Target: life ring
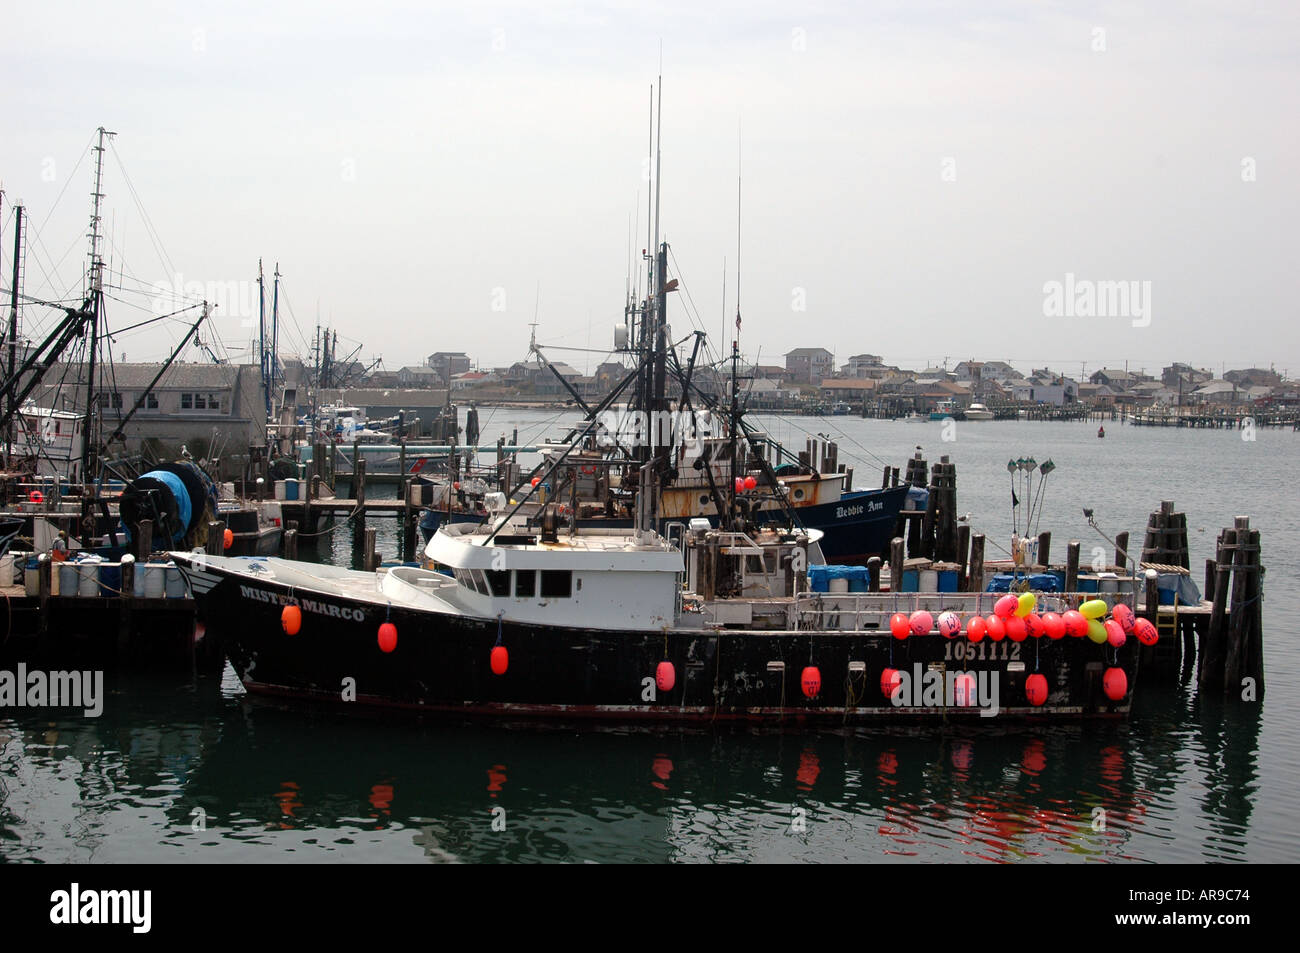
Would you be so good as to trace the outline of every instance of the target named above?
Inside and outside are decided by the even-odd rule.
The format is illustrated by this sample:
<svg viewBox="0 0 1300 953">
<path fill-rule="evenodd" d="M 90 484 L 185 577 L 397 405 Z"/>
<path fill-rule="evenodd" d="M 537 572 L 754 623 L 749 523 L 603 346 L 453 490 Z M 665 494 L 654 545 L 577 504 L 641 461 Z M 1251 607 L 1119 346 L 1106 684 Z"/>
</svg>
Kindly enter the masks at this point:
<svg viewBox="0 0 1300 953">
<path fill-rule="evenodd" d="M 593 465 L 583 465 L 581 468 L 581 472 L 585 475 L 594 475 L 596 472 L 596 467 Z"/>
</svg>

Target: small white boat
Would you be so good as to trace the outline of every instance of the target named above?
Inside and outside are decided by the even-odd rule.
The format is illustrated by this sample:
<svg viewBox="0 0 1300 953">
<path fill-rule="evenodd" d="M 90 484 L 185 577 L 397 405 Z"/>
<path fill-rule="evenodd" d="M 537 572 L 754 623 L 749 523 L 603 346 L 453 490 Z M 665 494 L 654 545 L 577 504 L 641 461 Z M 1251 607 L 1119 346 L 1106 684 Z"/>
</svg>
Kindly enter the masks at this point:
<svg viewBox="0 0 1300 953">
<path fill-rule="evenodd" d="M 969 421 L 985 421 L 994 419 L 994 413 L 981 403 L 972 403 L 964 412 L 965 419 Z"/>
</svg>

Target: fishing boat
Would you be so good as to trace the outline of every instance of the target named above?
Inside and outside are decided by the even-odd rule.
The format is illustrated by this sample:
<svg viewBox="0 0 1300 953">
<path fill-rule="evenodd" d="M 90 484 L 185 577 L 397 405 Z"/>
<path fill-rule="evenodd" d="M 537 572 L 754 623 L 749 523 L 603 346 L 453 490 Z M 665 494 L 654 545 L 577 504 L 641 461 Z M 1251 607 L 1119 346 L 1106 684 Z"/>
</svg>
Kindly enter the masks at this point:
<svg viewBox="0 0 1300 953">
<path fill-rule="evenodd" d="M 1136 651 L 1054 632 L 1037 615 L 985 631 L 984 612 L 1011 619 L 1007 601 L 1037 598 L 986 593 L 814 592 L 808 578 L 823 534 L 797 525 L 760 525 L 744 502 L 744 482 L 712 493 L 723 506 L 719 528 L 702 518 L 662 523 L 662 481 L 675 470 L 672 446 L 643 441 L 631 449 L 637 461 L 633 527 L 580 526 L 575 512 L 546 493 L 595 428 L 593 417 L 540 473 L 507 493 L 486 493 L 483 523 L 443 523 L 425 548 L 426 564 L 365 572 L 274 558 L 235 558 L 174 551 L 211 635 L 221 640 L 236 674 L 250 694 L 499 718 L 592 718 L 623 722 L 755 722 L 768 725 L 861 724 L 897 719 L 910 724 L 1127 717 L 1136 680 Z M 667 410 L 661 368 L 667 349 L 650 344 L 642 357 L 640 405 L 652 412 Z M 657 254 L 656 293 L 647 297 L 643 341 L 663 341 L 666 243 Z M 1081 597 L 1043 594 L 1040 607 L 1068 612 Z M 732 429 L 728 453 L 739 453 L 741 428 Z"/>
<path fill-rule="evenodd" d="M 976 402 L 969 405 L 964 412 L 964 419 L 968 421 L 986 421 L 994 419 L 994 412 L 987 408 L 984 404 Z"/>
</svg>

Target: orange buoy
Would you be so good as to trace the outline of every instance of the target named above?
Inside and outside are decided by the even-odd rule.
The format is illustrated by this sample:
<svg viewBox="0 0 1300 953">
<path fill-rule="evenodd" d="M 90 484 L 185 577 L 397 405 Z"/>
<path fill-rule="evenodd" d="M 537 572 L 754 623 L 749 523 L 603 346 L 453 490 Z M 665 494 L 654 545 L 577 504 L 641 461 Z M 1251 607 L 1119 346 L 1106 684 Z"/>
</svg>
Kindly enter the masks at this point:
<svg viewBox="0 0 1300 953">
<path fill-rule="evenodd" d="M 740 477 L 736 477 L 734 481 L 734 488 L 736 493 L 742 493 L 745 488 L 745 480 Z"/>
<path fill-rule="evenodd" d="M 744 488 L 747 490 L 751 490 L 755 489 L 757 485 L 757 481 L 755 477 L 751 475 L 744 477 Z"/>
<path fill-rule="evenodd" d="M 226 528 L 223 533 L 223 549 L 227 550 L 230 549 L 233 544 L 234 538 L 233 530 Z"/>
<path fill-rule="evenodd" d="M 292 636 L 298 634 L 301 628 L 302 620 L 302 616 L 301 609 L 296 605 L 287 605 L 282 608 L 281 619 L 282 628 L 286 634 Z"/>
<path fill-rule="evenodd" d="M 1043 614 L 1042 619 L 1044 626 L 1046 636 L 1052 640 L 1058 640 L 1064 637 L 1066 633 L 1066 623 L 1062 616 L 1053 612 L 1048 612 Z"/>
<path fill-rule="evenodd" d="M 1006 636 L 1006 624 L 1002 618 L 996 615 L 991 615 L 986 618 L 986 631 L 989 638 L 995 642 L 1001 642 Z"/>
<path fill-rule="evenodd" d="M 1048 684 L 1045 676 L 1040 673 L 1034 673 L 1027 678 L 1025 688 L 1027 698 L 1031 705 L 1037 707 L 1044 704 L 1048 695 Z"/>
<path fill-rule="evenodd" d="M 1134 621 L 1133 631 L 1135 636 L 1142 645 L 1151 646 L 1156 644 L 1159 637 L 1157 628 L 1149 619 L 1143 618 L 1139 618 Z"/>
<path fill-rule="evenodd" d="M 803 669 L 801 677 L 801 688 L 806 697 L 810 698 L 814 698 L 820 693 L 821 685 L 821 678 L 819 669 L 815 666 L 808 666 Z"/>
<path fill-rule="evenodd" d="M 1024 617 L 1012 615 L 1003 620 L 1006 634 L 1006 636 L 1014 642 L 1023 642 L 1027 636 L 1027 629 Z"/>
<path fill-rule="evenodd" d="M 387 654 L 394 651 L 397 645 L 398 635 L 396 626 L 390 622 L 385 622 L 378 628 L 378 643 L 380 650 Z"/>
<path fill-rule="evenodd" d="M 1042 616 L 1035 613 L 1031 613 L 1023 617 L 1024 628 L 1029 637 L 1034 638 L 1042 638 L 1046 633 L 1046 627 Z"/>
<path fill-rule="evenodd" d="M 498 645 L 493 647 L 490 654 L 490 665 L 492 673 L 499 676 L 502 675 L 507 671 L 509 662 L 507 649 L 502 645 Z"/>
<path fill-rule="evenodd" d="M 975 643 L 982 641 L 986 634 L 987 628 L 987 624 L 981 616 L 975 614 L 967 623 L 967 636 L 970 642 Z"/>
<path fill-rule="evenodd" d="M 1106 670 L 1103 676 L 1103 690 L 1109 700 L 1113 701 L 1120 701 L 1127 693 L 1128 688 L 1126 674 L 1122 668 L 1112 667 Z"/>
<path fill-rule="evenodd" d="M 906 639 L 910 633 L 910 621 L 907 615 L 900 612 L 892 615 L 890 619 L 890 630 L 894 637 L 900 640 Z"/>
<path fill-rule="evenodd" d="M 886 668 L 882 671 L 881 680 L 881 689 L 886 698 L 892 699 L 895 693 L 901 686 L 901 674 L 898 670 L 891 668 Z"/>
<path fill-rule="evenodd" d="M 675 669 L 673 665 L 670 661 L 664 660 L 659 663 L 656 669 L 655 679 L 657 690 L 664 692 L 670 692 L 675 685 Z"/>
<path fill-rule="evenodd" d="M 1076 610 L 1067 610 L 1061 617 L 1065 624 L 1067 633 L 1072 637 L 1082 638 L 1088 634 L 1088 620 L 1080 613 Z"/>
</svg>

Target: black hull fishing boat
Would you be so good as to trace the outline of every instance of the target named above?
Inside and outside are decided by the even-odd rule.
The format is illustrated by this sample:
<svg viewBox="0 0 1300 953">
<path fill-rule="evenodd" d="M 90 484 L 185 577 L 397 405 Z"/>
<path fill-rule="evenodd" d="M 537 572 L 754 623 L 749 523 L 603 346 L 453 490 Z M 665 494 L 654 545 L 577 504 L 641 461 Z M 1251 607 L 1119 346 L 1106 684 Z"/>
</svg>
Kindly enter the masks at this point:
<svg viewBox="0 0 1300 953">
<path fill-rule="evenodd" d="M 209 632 L 221 639 L 241 683 L 252 693 L 463 714 L 680 722 L 746 721 L 832 724 L 1037 721 L 1127 717 L 1136 676 L 1136 653 L 1081 638 L 972 639 L 969 633 L 946 637 L 934 628 L 900 639 L 890 629 L 894 614 L 992 611 L 993 594 L 826 594 L 798 591 L 797 563 L 810 538 L 766 532 L 745 535 L 697 527 L 673 544 L 657 534 L 586 533 L 507 536 L 464 524 L 443 529 L 427 553 L 453 574 L 406 566 L 369 573 L 281 560 L 173 554 L 193 589 Z M 1106 693 L 1118 669 L 1126 690 L 1114 701 Z M 1030 676 L 1045 677 L 1047 695 L 1033 700 Z"/>
<path fill-rule="evenodd" d="M 1046 596 L 1033 614 L 1035 596 L 899 592 L 835 593 L 811 592 L 808 573 L 824 534 L 800 521 L 794 501 L 822 481 L 817 472 L 777 470 L 742 417 L 738 381 L 739 343 L 733 338 L 727 426 L 722 439 L 692 461 L 659 422 L 723 405 L 727 398 L 703 393 L 692 380 L 700 337 L 681 375 L 678 402 L 666 399 L 668 368 L 682 364 L 669 345 L 666 299 L 678 283 L 667 279 L 668 245 L 654 241 L 643 302 L 627 310 L 624 341 L 636 341 L 637 367 L 537 469 L 505 492 L 484 494 L 484 522 L 444 522 L 426 545 L 426 564 L 363 572 L 272 558 L 246 559 L 174 552 L 211 634 L 221 640 L 238 677 L 251 693 L 514 719 L 524 716 L 666 722 L 860 725 L 880 722 L 1001 724 L 1008 720 L 1122 719 L 1129 714 L 1138 655 L 1121 630 L 1110 641 L 1097 618 L 1109 607 L 1096 598 L 1073 612 L 1084 596 Z M 576 482 L 562 494 L 566 472 L 621 466 L 634 528 L 581 524 Z M 631 410 L 647 423 L 603 453 L 593 445 L 602 414 L 627 388 Z M 759 480 L 788 517 L 784 526 L 762 525 L 754 501 Z M 718 525 L 679 504 L 682 494 L 713 507 Z M 1116 617 L 1133 624 L 1132 612 L 1115 607 Z M 1072 616 L 1069 636 L 1059 613 Z"/>
</svg>

